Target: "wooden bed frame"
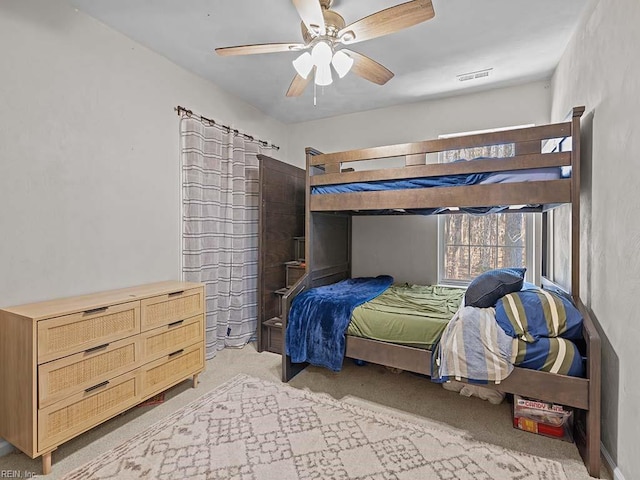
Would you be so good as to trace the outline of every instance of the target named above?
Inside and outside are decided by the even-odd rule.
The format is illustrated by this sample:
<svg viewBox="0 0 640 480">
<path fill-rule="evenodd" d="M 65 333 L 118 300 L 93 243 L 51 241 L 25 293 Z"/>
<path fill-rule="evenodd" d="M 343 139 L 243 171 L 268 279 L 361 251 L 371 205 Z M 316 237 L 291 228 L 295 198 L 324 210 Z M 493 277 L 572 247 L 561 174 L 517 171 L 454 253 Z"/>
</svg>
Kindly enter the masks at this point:
<svg viewBox="0 0 640 480">
<path fill-rule="evenodd" d="M 601 378 L 600 339 L 589 313 L 579 298 L 580 282 L 580 119 L 585 107 L 575 107 L 568 122 L 504 131 L 326 154 L 307 147 L 306 214 L 306 273 L 282 299 L 283 333 L 292 299 L 304 289 L 335 283 L 351 276 L 351 217 L 355 214 L 365 214 L 369 211 L 387 209 L 436 208 L 445 206 L 478 207 L 501 205 L 541 205 L 516 211 L 538 211 L 543 213 L 542 258 L 542 287 L 558 287 L 547 275 L 548 258 L 547 211 L 561 204 L 571 204 L 571 294 L 584 318 L 583 336 L 587 359 L 585 378 L 572 377 L 516 367 L 509 377 L 498 386 L 487 385 L 508 393 L 517 394 L 576 408 L 574 438 L 590 475 L 598 478 L 600 474 L 600 400 Z M 572 178 L 530 182 L 350 193 L 310 195 L 312 186 L 367 181 L 515 170 L 558 166 L 572 166 Z M 347 335 L 346 357 L 430 375 L 431 351 Z M 515 156 L 498 160 L 490 159 L 444 164 L 426 164 L 426 154 L 458 149 L 502 144 L 515 143 Z M 343 167 L 350 162 L 387 158 L 405 157 L 405 167 L 360 171 Z M 571 137 L 572 149 L 567 152 L 543 153 L 543 142 Z M 286 382 L 304 368 L 307 364 L 293 364 L 288 356 L 283 355 L 282 380 Z"/>
</svg>

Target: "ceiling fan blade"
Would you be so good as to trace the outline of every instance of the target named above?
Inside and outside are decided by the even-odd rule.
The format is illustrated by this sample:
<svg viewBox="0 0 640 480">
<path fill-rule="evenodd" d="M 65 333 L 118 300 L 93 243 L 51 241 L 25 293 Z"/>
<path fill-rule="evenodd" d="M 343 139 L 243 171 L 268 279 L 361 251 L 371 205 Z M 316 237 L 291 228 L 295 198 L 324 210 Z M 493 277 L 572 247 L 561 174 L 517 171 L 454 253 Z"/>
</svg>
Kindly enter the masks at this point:
<svg viewBox="0 0 640 480">
<path fill-rule="evenodd" d="M 340 50 L 346 52 L 354 61 L 351 71 L 357 75 L 367 80 L 382 86 L 389 81 L 394 75 L 392 72 L 382 65 L 367 56 L 351 50 L 343 49 Z"/>
<path fill-rule="evenodd" d="M 297 74 L 296 74 L 286 94 L 287 97 L 295 97 L 301 95 L 312 78 L 313 74 L 309 74 L 306 79 Z"/>
<path fill-rule="evenodd" d="M 313 32 L 313 36 L 317 34 L 322 35 L 326 35 L 326 28 L 321 6 L 318 0 L 291 0 L 297 10 L 299 15 L 309 31 L 309 32 Z"/>
<path fill-rule="evenodd" d="M 270 44 L 263 44 L 247 45 L 228 47 L 216 48 L 215 50 L 217 54 L 222 56 L 245 55 L 269 53 L 293 51 L 301 50 L 305 48 L 305 45 L 301 43 L 272 43 Z"/>
<path fill-rule="evenodd" d="M 337 33 L 339 38 L 346 34 L 342 39 L 343 44 L 351 44 L 371 39 L 393 33 L 431 19 L 435 14 L 431 0 L 413 0 L 378 12 L 363 18 L 351 24 L 346 26 Z"/>
</svg>

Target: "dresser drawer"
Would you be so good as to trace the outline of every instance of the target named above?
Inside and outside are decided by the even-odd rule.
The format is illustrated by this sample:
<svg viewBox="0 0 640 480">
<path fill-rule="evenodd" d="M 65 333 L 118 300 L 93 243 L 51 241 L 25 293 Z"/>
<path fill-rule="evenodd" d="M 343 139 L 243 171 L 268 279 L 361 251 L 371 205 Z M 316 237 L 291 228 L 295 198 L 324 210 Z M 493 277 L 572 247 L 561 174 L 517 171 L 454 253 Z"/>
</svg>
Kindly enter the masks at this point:
<svg viewBox="0 0 640 480">
<path fill-rule="evenodd" d="M 142 390 L 142 395 L 144 399 L 164 390 L 180 381 L 200 372 L 204 369 L 204 346 L 202 343 L 183 349 L 177 350 L 173 353 L 153 362 L 141 366 Z"/>
<path fill-rule="evenodd" d="M 40 409 L 73 394 L 104 381 L 133 370 L 142 363 L 141 356 L 141 344 L 139 336 L 135 336 L 93 348 L 81 353 L 71 355 L 64 358 L 43 364 L 38 367 L 38 379 L 39 387 L 38 392 Z"/>
<path fill-rule="evenodd" d="M 122 412 L 140 401 L 140 387 L 138 371 L 134 371 L 88 389 L 54 404 L 38 411 L 38 448 L 41 452 L 49 447 L 56 446 L 65 441 Z"/>
<path fill-rule="evenodd" d="M 180 349 L 183 349 L 195 343 L 202 343 L 204 338 L 204 315 L 200 315 L 189 319 L 177 321 L 168 325 L 141 333 L 141 339 L 144 363 L 163 357 Z"/>
<path fill-rule="evenodd" d="M 101 345 L 131 336 L 140 332 L 140 302 L 130 302 L 50 319 L 38 322 L 38 364 L 76 353 Z"/>
<path fill-rule="evenodd" d="M 141 325 L 142 331 L 148 330 L 175 322 L 181 320 L 185 320 L 200 314 L 204 313 L 204 300 L 203 289 L 199 288 L 187 290 L 179 291 L 165 295 L 158 296 L 142 300 L 141 303 Z"/>
</svg>

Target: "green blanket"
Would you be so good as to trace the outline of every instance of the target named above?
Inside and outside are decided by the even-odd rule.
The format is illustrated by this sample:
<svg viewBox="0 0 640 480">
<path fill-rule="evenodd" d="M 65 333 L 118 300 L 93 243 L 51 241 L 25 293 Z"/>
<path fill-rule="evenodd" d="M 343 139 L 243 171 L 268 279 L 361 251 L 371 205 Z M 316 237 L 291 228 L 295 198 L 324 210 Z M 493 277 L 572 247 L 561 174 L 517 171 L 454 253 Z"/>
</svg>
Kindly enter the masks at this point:
<svg viewBox="0 0 640 480">
<path fill-rule="evenodd" d="M 382 294 L 374 299 L 359 306 L 353 311 L 347 334 L 378 340 L 424 348 L 429 348 L 438 341 L 446 325 L 461 305 L 465 290 L 460 288 L 437 286 L 424 286 L 404 284 L 391 286 Z"/>
</svg>

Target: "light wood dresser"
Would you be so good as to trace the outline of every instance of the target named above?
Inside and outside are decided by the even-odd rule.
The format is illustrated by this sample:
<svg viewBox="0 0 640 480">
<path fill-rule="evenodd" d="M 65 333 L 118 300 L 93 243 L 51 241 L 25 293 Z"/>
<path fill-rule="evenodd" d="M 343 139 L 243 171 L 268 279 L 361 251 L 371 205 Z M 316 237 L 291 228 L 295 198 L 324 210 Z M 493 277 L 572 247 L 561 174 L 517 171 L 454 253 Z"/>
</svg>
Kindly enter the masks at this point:
<svg viewBox="0 0 640 480">
<path fill-rule="evenodd" d="M 205 310 L 204 285 L 197 283 L 171 281 L 7 308 L 0 311 L 0 436 L 32 458 L 42 456 L 44 475 L 51 471 L 51 453 L 61 444 L 141 402 L 191 377 L 195 388 L 199 374 L 204 368 L 204 334 Z"/>
</svg>

